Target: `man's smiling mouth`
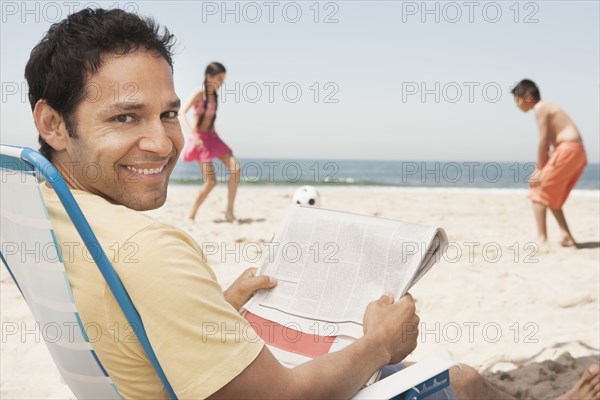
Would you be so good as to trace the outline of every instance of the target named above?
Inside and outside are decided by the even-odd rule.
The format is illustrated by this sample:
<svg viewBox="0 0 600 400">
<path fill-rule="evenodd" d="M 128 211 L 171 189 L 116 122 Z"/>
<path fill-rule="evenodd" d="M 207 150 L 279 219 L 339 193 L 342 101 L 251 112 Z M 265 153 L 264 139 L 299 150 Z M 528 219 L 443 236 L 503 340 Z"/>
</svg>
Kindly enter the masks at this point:
<svg viewBox="0 0 600 400">
<path fill-rule="evenodd" d="M 126 168 L 131 171 L 138 174 L 147 175 L 159 174 L 163 171 L 167 164 L 161 165 L 163 166 L 152 168 L 143 168 L 135 167 L 131 165 L 127 165 Z"/>
</svg>

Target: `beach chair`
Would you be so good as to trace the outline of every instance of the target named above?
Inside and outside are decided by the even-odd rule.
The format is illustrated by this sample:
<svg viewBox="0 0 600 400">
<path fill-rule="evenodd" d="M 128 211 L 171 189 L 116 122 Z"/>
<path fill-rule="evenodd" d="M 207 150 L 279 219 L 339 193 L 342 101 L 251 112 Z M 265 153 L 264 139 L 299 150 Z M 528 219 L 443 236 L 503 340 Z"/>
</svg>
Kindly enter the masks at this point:
<svg viewBox="0 0 600 400">
<path fill-rule="evenodd" d="M 0 225 L 0 258 L 26 301 L 37 323 L 44 327 L 53 326 L 61 334 L 56 337 L 44 337 L 45 343 L 63 379 L 78 399 L 118 399 L 123 398 L 103 367 L 87 337 L 84 327 L 77 311 L 61 257 L 40 191 L 40 182 L 46 180 L 54 189 L 82 239 L 89 251 L 131 325 L 138 327 L 137 337 L 172 400 L 177 398 L 164 373 L 148 339 L 141 320 L 124 287 L 98 242 L 93 232 L 61 176 L 48 160 L 32 149 L 4 145 L 0 145 L 1 196 Z M 423 399 L 449 385 L 448 368 L 455 364 L 448 360 L 432 359 L 417 364 L 365 388 L 356 395 L 355 399 L 380 399 L 391 398 L 401 393 L 403 399 Z"/>
</svg>

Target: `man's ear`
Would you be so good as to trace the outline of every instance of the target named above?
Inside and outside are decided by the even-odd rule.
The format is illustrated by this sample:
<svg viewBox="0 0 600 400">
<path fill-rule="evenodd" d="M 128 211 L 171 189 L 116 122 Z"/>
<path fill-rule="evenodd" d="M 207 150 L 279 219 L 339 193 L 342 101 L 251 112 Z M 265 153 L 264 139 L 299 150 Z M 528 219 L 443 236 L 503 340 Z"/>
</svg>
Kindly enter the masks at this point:
<svg viewBox="0 0 600 400">
<path fill-rule="evenodd" d="M 65 122 L 62 116 L 53 108 L 47 104 L 45 100 L 41 99 L 36 104 L 34 108 L 33 115 L 35 122 L 41 138 L 51 147 L 56 151 L 60 151 L 66 148 L 68 140 L 68 134 Z"/>
</svg>

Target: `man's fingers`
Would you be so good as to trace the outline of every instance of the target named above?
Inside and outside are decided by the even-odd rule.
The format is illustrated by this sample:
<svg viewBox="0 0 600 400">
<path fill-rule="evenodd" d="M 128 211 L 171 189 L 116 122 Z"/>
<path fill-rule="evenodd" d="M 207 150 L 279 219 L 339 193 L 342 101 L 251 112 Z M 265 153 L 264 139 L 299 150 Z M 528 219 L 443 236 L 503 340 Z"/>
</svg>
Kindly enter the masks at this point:
<svg viewBox="0 0 600 400">
<path fill-rule="evenodd" d="M 406 293 L 405 295 L 401 297 L 401 300 L 405 301 L 409 301 L 414 303 L 414 300 L 411 294 L 410 293 Z"/>
<path fill-rule="evenodd" d="M 407 293 L 399 299 L 398 303 L 402 304 L 405 306 L 403 307 L 408 307 L 408 309 L 411 313 L 415 313 L 416 309 L 416 308 L 413 297 L 410 293 Z"/>
<path fill-rule="evenodd" d="M 383 294 L 378 301 L 379 302 L 383 304 L 392 304 L 394 301 L 394 297 L 392 293 L 388 292 L 387 292 Z"/>
<path fill-rule="evenodd" d="M 376 301 L 379 303 L 385 305 L 394 304 L 395 302 L 395 298 L 392 292 L 386 292 Z M 414 300 L 411 294 L 407 293 L 399 299 L 396 303 L 399 304 L 404 304 L 408 303 L 409 304 L 414 308 Z"/>
<path fill-rule="evenodd" d="M 248 278 L 253 277 L 256 275 L 257 268 L 253 267 L 245 270 L 240 277 Z"/>
<path fill-rule="evenodd" d="M 244 288 L 250 293 L 260 289 L 266 289 L 274 287 L 278 283 L 275 279 L 271 277 L 263 275 L 264 276 L 257 276 L 249 278 L 244 281 Z"/>
<path fill-rule="evenodd" d="M 268 276 L 260 276 L 253 278 L 257 281 L 256 285 L 258 290 L 259 289 L 266 288 L 270 288 L 274 287 L 277 283 L 276 279 L 272 277 Z"/>
</svg>

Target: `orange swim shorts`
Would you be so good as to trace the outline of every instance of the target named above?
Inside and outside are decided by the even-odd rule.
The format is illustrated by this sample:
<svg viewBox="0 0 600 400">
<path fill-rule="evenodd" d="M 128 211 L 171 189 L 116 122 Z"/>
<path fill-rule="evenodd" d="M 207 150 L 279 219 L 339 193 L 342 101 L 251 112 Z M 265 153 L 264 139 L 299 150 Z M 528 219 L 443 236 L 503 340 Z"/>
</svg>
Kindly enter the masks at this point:
<svg viewBox="0 0 600 400">
<path fill-rule="evenodd" d="M 554 210 L 562 208 L 570 192 L 573 188 L 582 174 L 587 163 L 586 153 L 583 144 L 575 142 L 560 142 L 554 149 L 546 165 L 542 168 L 540 172 L 538 185 L 530 185 L 530 189 L 528 194 L 528 198 L 535 202 L 543 204 Z"/>
</svg>

